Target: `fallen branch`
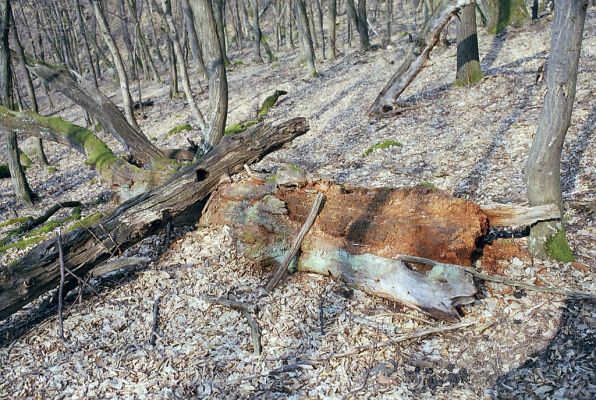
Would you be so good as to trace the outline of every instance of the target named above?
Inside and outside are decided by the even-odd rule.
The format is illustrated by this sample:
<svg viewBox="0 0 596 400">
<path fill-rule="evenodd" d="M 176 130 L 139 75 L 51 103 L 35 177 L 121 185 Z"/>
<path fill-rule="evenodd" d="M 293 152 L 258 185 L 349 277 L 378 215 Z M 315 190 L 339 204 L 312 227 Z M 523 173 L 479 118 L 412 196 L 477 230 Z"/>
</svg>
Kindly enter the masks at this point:
<svg viewBox="0 0 596 400">
<path fill-rule="evenodd" d="M 255 355 L 260 355 L 262 351 L 261 336 L 259 327 L 257 322 L 253 315 L 255 314 L 257 309 L 255 305 L 251 304 L 248 304 L 234 300 L 226 299 L 208 295 L 203 295 L 202 298 L 206 301 L 210 303 L 228 307 L 240 312 L 246 319 L 251 329 L 251 339 Z"/>
<path fill-rule="evenodd" d="M 62 310 L 63 312 L 63 292 L 65 281 L 65 266 L 62 246 L 61 239 L 61 233 L 58 227 L 58 234 L 56 240 L 57 245 L 59 253 L 60 269 L 60 279 L 58 295 L 58 316 L 59 336 L 62 341 L 65 342 Z"/>
<path fill-rule="evenodd" d="M 296 255 L 305 237 L 315 220 L 319 212 L 323 200 L 325 196 L 319 192 L 316 196 L 308 216 L 300 231 L 294 240 L 291 247 L 284 260 L 276 270 L 272 277 L 265 287 L 268 292 L 274 291 L 273 290 L 284 276 L 287 271 L 290 264 Z"/>
<path fill-rule="evenodd" d="M 375 100 L 370 110 L 370 114 L 381 114 L 393 110 L 393 105 L 399 96 L 409 85 L 413 81 L 420 71 L 424 68 L 432 50 L 439 41 L 441 32 L 449 22 L 453 16 L 457 14 L 462 7 L 471 4 L 472 0 L 460 0 L 456 3 L 447 5 L 437 17 L 433 20 L 428 34 L 425 39 L 426 45 L 418 56 L 414 58 L 414 46 L 398 70 L 387 83 Z"/>
<path fill-rule="evenodd" d="M 149 343 L 151 346 L 155 346 L 158 333 L 157 334 L 159 319 L 159 311 L 160 297 L 158 296 L 154 302 L 153 306 L 152 315 L 152 326 L 150 338 Z"/>
<path fill-rule="evenodd" d="M 430 335 L 443 333 L 464 328 L 476 324 L 478 321 L 468 321 L 470 322 L 465 322 L 433 328 L 396 336 L 397 337 L 382 342 L 369 345 L 360 346 L 351 351 L 337 354 L 333 354 L 327 357 L 309 360 L 314 363 L 325 363 L 331 360 L 349 357 L 356 355 L 365 351 L 392 346 L 404 341 L 425 337 Z"/>
<path fill-rule="evenodd" d="M 529 290 L 543 293 L 547 293 L 565 296 L 578 299 L 587 299 L 594 300 L 596 299 L 596 295 L 580 292 L 566 290 L 553 287 L 543 286 L 538 286 L 524 282 L 500 276 L 486 274 L 477 271 L 473 268 L 459 265 L 443 263 L 432 260 L 426 258 L 406 255 L 399 255 L 398 259 L 405 262 L 417 263 L 435 267 L 458 268 L 467 272 L 479 279 L 483 280 L 517 287 Z"/>
</svg>

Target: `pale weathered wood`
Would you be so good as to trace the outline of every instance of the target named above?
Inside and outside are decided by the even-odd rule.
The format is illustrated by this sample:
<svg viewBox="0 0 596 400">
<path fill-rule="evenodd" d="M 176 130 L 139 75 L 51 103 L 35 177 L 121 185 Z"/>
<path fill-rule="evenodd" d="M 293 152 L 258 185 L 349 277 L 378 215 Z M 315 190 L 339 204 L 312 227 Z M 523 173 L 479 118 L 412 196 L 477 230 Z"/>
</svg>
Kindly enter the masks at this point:
<svg viewBox="0 0 596 400">
<path fill-rule="evenodd" d="M 182 214 L 205 199 L 219 183 L 222 176 L 241 171 L 244 163 L 252 163 L 307 131 L 308 127 L 304 118 L 297 118 L 275 126 L 260 124 L 241 134 L 226 137 L 201 160 L 183 171 L 163 185 L 140 195 L 122 204 L 111 214 L 88 229 L 78 229 L 63 236 L 63 243 L 65 266 L 80 276 L 116 254 L 133 245 L 160 228 L 171 219 Z M 11 266 L 0 266 L 0 320 L 7 317 L 42 294 L 56 287 L 59 279 L 59 261 L 54 239 L 39 244 L 20 260 Z"/>
<path fill-rule="evenodd" d="M 548 204 L 537 206 L 522 206 L 503 204 L 490 204 L 481 206 L 482 211 L 488 216 L 490 226 L 528 226 L 540 221 L 552 220 L 560 218 L 560 210 L 556 204 Z"/>
</svg>

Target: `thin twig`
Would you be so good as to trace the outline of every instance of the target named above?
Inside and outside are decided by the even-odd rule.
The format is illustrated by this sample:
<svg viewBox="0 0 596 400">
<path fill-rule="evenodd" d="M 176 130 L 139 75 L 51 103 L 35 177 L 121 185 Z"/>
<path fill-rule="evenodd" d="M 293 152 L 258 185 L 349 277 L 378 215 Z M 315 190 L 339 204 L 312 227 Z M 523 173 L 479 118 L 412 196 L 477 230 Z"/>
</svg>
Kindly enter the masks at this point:
<svg viewBox="0 0 596 400">
<path fill-rule="evenodd" d="M 316 196 L 315 200 L 308 216 L 303 226 L 294 240 L 290 249 L 283 263 L 279 266 L 270 280 L 264 288 L 270 293 L 277 285 L 287 271 L 289 265 L 296 255 L 304 238 L 310 229 L 316 218 L 320 210 L 322 202 L 325 196 L 319 192 Z"/>
<path fill-rule="evenodd" d="M 155 346 L 158 334 L 157 334 L 159 318 L 159 311 L 160 297 L 158 296 L 155 301 L 153 305 L 152 322 L 152 326 L 150 340 L 149 342 L 151 346 Z"/>
<path fill-rule="evenodd" d="M 63 342 L 65 342 L 62 313 L 63 309 L 63 292 L 65 280 L 65 265 L 63 251 L 61 241 L 61 231 L 58 227 L 57 244 L 59 254 L 60 270 L 60 282 L 58 296 L 58 316 L 59 332 L 59 336 Z"/>
<path fill-rule="evenodd" d="M 523 288 L 529 290 L 543 293 L 547 293 L 565 296 L 578 299 L 585 299 L 596 300 L 596 296 L 592 294 L 574 291 L 572 291 L 546 286 L 538 286 L 517 280 L 495 275 L 491 275 L 479 272 L 473 268 L 454 264 L 441 263 L 433 260 L 421 257 L 405 255 L 399 255 L 397 258 L 402 261 L 417 263 L 433 266 L 439 266 L 456 268 L 461 269 L 471 274 L 477 278 L 483 280 Z"/>
<path fill-rule="evenodd" d="M 377 349 L 391 346 L 404 341 L 420 338 L 435 334 L 443 333 L 467 327 L 476 324 L 478 321 L 471 321 L 469 322 L 465 322 L 428 329 L 414 332 L 397 336 L 393 339 L 369 345 L 360 346 L 351 351 L 337 354 L 333 354 L 327 357 L 311 360 L 309 361 L 320 363 L 326 362 L 333 359 L 343 358 L 352 356 L 368 350 Z"/>
</svg>

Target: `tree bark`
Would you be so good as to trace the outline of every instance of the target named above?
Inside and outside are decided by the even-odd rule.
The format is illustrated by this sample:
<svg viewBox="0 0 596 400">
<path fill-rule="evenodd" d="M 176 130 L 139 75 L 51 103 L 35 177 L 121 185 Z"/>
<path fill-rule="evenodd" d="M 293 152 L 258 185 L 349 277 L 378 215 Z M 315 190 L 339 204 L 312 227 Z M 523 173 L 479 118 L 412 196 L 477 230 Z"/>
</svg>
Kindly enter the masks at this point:
<svg viewBox="0 0 596 400">
<path fill-rule="evenodd" d="M 327 21 L 329 32 L 330 54 L 330 59 L 335 60 L 337 55 L 336 38 L 336 24 L 337 4 L 337 0 L 327 0 L 328 4 L 328 16 Z"/>
<path fill-rule="evenodd" d="M 563 211 L 561 188 L 560 167 L 561 153 L 565 137 L 570 124 L 576 90 L 576 84 L 583 31 L 588 4 L 588 0 L 555 1 L 555 18 L 552 24 L 551 48 L 547 68 L 548 73 L 546 78 L 547 90 L 539 120 L 537 131 L 532 144 L 525 170 L 528 198 L 531 205 L 556 204 Z M 543 258 L 547 256 L 549 240 L 559 232 L 564 233 L 561 221 L 540 222 L 532 227 L 528 244 L 529 250 L 533 255 Z M 561 245 L 568 247 L 563 237 Z M 555 253 L 550 255 L 556 258 Z"/>
<path fill-rule="evenodd" d="M 473 85 L 481 80 L 483 75 L 480 67 L 478 45 L 478 41 L 476 27 L 476 5 L 474 2 L 461 8 L 459 19 L 457 26 L 457 60 L 456 85 L 461 86 L 469 86 Z"/>
<path fill-rule="evenodd" d="M 181 0 L 180 2 L 183 14 L 185 27 L 188 33 L 191 50 L 193 55 L 193 59 L 197 64 L 199 72 L 203 77 L 207 78 L 207 73 L 197 33 L 194 20 L 193 12 L 188 0 Z"/>
<path fill-rule="evenodd" d="M 489 33 L 497 34 L 503 31 L 509 26 L 516 27 L 520 27 L 529 20 L 530 16 L 526 7 L 524 0 L 486 0 L 485 4 L 488 11 L 488 24 L 487 29 Z"/>
<path fill-rule="evenodd" d="M 199 31 L 203 40 L 203 48 L 206 61 L 207 74 L 209 79 L 209 103 L 206 115 L 207 129 L 205 133 L 206 143 L 206 151 L 217 145 L 223 136 L 227 117 L 228 103 L 228 87 L 225 63 L 217 33 L 217 28 L 210 0 L 193 0 L 191 4 L 194 8 L 195 25 L 199 27 Z"/>
<path fill-rule="evenodd" d="M 66 267 L 80 276 L 110 258 L 114 254 L 135 244 L 170 220 L 182 214 L 205 199 L 218 184 L 223 175 L 239 172 L 245 163 L 252 163 L 308 130 L 305 119 L 298 118 L 274 127 L 261 124 L 242 134 L 227 137 L 202 159 L 176 178 L 157 188 L 136 197 L 119 206 L 113 213 L 88 229 L 77 229 L 63 237 L 64 258 Z M 39 296 L 56 287 L 59 279 L 59 260 L 54 240 L 48 240 L 33 249 L 13 266 L 0 266 L 0 320 L 4 319 Z"/>
<path fill-rule="evenodd" d="M 127 121 L 135 129 L 140 129 L 135 118 L 133 108 L 133 101 L 130 92 L 129 83 L 124 64 L 119 50 L 109 28 L 107 21 L 99 3 L 102 0 L 92 0 L 95 15 L 103 37 L 112 55 L 115 67 L 119 77 L 120 88 L 123 99 L 123 106 Z"/>
<path fill-rule="evenodd" d="M 12 130 L 5 130 L 3 128 L 1 132 L 5 139 L 6 150 L 12 185 L 14 189 L 17 199 L 28 206 L 32 205 L 37 196 L 32 191 L 27 181 L 22 167 L 19 161 L 19 153 L 17 144 L 16 133 Z"/>
<path fill-rule="evenodd" d="M 227 56 L 226 36 L 225 32 L 226 32 L 225 18 L 224 14 L 225 10 L 225 0 L 213 0 L 212 7 L 217 27 L 217 32 L 221 50 L 224 62 L 226 66 L 230 64 L 230 62 Z"/>
<path fill-rule="evenodd" d="M 366 10 L 366 0 L 359 0 L 358 4 L 358 8 L 355 7 L 354 0 L 346 0 L 346 9 L 348 14 L 350 18 L 353 22 L 358 32 L 360 40 L 360 46 L 362 50 L 366 50 L 370 47 L 370 43 L 368 31 L 368 24 Z"/>
<path fill-rule="evenodd" d="M 250 0 L 250 8 L 252 12 L 251 25 L 253 35 L 254 55 L 254 59 L 255 63 L 263 63 L 263 59 L 261 53 L 261 48 L 260 50 L 262 34 L 259 23 L 259 15 L 258 0 Z"/>
<path fill-rule="evenodd" d="M 297 24 L 303 47 L 304 55 L 307 62 L 309 73 L 312 77 L 318 76 L 315 64 L 315 55 L 312 38 L 310 32 L 308 17 L 304 0 L 295 0 L 296 14 Z"/>
</svg>

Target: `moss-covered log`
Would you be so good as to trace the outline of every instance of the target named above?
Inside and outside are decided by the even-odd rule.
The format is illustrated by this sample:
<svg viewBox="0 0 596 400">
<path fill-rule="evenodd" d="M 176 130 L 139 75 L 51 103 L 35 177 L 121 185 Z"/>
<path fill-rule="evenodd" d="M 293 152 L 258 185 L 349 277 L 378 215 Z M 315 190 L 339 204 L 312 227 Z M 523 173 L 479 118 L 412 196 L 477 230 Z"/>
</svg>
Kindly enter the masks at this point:
<svg viewBox="0 0 596 400">
<path fill-rule="evenodd" d="M 171 219 L 180 216 L 205 199 L 219 183 L 222 176 L 241 171 L 245 163 L 252 163 L 306 132 L 308 128 L 304 118 L 297 118 L 276 126 L 260 124 L 241 134 L 226 137 L 199 161 L 165 184 L 127 201 L 112 213 L 87 229 L 77 229 L 63 236 L 63 247 L 66 267 L 78 275 L 84 274 L 116 253 L 133 245 L 160 228 Z M 61 276 L 55 240 L 49 240 L 32 249 L 25 257 L 9 266 L 0 266 L 0 320 L 4 319 L 39 296 L 56 287 Z"/>
<path fill-rule="evenodd" d="M 247 120 L 237 123 L 232 124 L 226 127 L 224 131 L 224 135 L 231 135 L 240 133 L 245 131 L 249 128 L 257 124 L 258 122 L 263 121 L 272 107 L 275 106 L 280 97 L 287 94 L 287 92 L 282 90 L 275 90 L 275 92 L 264 100 L 256 115 L 256 119 L 251 119 Z"/>
</svg>

